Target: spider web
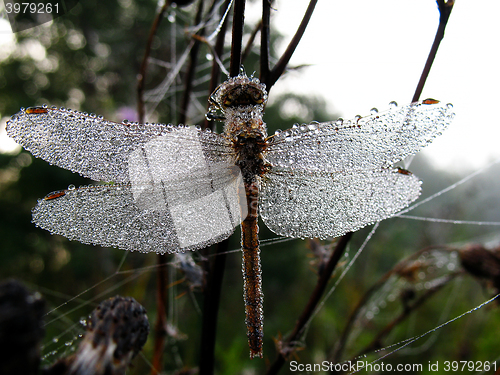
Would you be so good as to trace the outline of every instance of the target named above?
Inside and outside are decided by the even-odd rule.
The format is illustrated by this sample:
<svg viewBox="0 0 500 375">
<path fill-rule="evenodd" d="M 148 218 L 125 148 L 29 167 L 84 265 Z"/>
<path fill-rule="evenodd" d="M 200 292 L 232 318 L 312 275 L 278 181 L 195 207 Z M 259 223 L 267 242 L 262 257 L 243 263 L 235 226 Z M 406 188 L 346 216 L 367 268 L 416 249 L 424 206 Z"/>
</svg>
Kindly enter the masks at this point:
<svg viewBox="0 0 500 375">
<path fill-rule="evenodd" d="M 408 270 L 403 270 L 387 279 L 383 286 L 369 300 L 359 314 L 358 326 L 351 332 L 349 346 L 359 350 L 358 341 L 366 325 L 385 324 L 395 316 L 394 305 L 400 304 L 402 292 L 410 286 L 420 291 L 435 287 L 444 282 L 447 277 L 460 269 L 457 250 L 468 243 L 480 241 L 489 247 L 500 243 L 500 238 L 494 229 L 490 234 L 471 238 L 464 238 L 457 242 L 446 244 L 450 248 L 445 251 L 434 249 L 421 254 L 414 262 L 421 262 L 415 269 L 411 269 L 412 263 L 408 263 Z M 81 313 L 81 319 L 75 320 L 69 317 L 76 312 L 84 311 L 106 297 L 116 293 L 126 286 L 134 283 L 138 280 L 154 273 L 158 266 L 153 264 L 127 269 L 126 262 L 134 254 L 124 253 L 117 261 L 116 270 L 111 272 L 100 281 L 78 294 L 71 297 L 61 295 L 57 296 L 64 302 L 51 308 L 46 317 L 46 327 L 55 326 L 60 332 L 44 343 L 43 350 L 46 363 L 74 351 L 84 331 L 85 314 Z M 449 295 L 443 298 L 441 314 L 430 321 L 430 328 L 423 331 L 418 322 L 413 322 L 410 326 L 411 333 L 401 336 L 396 335 L 382 348 L 372 350 L 363 356 L 354 358 L 374 364 L 392 359 L 396 356 L 403 356 L 398 361 L 411 361 L 412 352 L 431 350 L 433 342 L 448 334 L 449 324 L 454 329 L 465 323 L 465 319 L 476 314 L 487 314 L 483 311 L 496 299 L 496 295 L 488 298 L 486 290 L 482 291 L 482 302 L 468 301 L 467 308 L 458 313 L 451 306 L 458 303 L 463 306 L 458 290 L 468 283 L 468 288 L 475 283 L 470 277 L 456 280 L 450 284 L 451 291 Z M 331 310 L 331 304 L 338 304 L 343 295 L 342 289 L 349 288 L 358 261 L 372 251 L 371 244 L 382 232 L 383 223 L 374 226 L 366 236 L 360 236 L 359 240 L 363 240 L 360 246 L 352 247 L 345 259 L 344 265 L 339 268 L 337 278 L 319 306 L 305 332 L 304 341 L 312 333 L 317 316 Z M 188 295 L 193 289 L 189 286 L 197 283 L 196 277 L 186 277 L 181 284 L 172 287 L 172 299 L 171 316 L 176 317 L 169 322 L 173 340 L 178 342 L 174 346 L 181 345 L 186 336 L 174 323 L 182 320 L 181 316 L 187 304 L 194 312 L 197 308 L 186 295 L 176 298 L 188 290 Z M 422 201 L 429 203 L 454 193 L 459 196 L 464 193 L 458 190 L 476 182 L 478 178 L 488 176 L 489 172 L 500 164 L 500 159 L 476 171 L 419 201 L 415 205 Z M 464 223 L 457 223 L 452 219 L 437 218 L 433 221 L 427 217 L 403 215 L 386 221 L 401 223 L 423 219 L 432 223 L 454 227 L 465 225 L 479 227 L 486 229 L 500 225 L 500 221 L 477 221 L 469 220 Z M 171 271 L 171 284 L 183 279 L 181 270 L 189 271 L 185 260 L 175 258 L 167 264 Z M 283 242 L 298 241 L 288 238 L 272 238 L 262 241 L 265 262 L 266 253 L 275 257 L 280 250 L 276 248 Z M 59 293 L 36 286 L 39 291 L 52 299 Z M 236 247 L 228 253 L 231 258 L 239 258 L 240 249 Z M 264 288 L 273 277 L 264 273 Z M 483 360 L 495 361 L 497 356 L 493 355 Z M 198 261 L 204 260 L 194 252 L 194 259 Z M 189 261 L 192 267 L 196 268 L 196 264 Z M 307 260 L 302 256 L 301 262 Z M 140 359 L 147 362 L 147 358 Z"/>
</svg>

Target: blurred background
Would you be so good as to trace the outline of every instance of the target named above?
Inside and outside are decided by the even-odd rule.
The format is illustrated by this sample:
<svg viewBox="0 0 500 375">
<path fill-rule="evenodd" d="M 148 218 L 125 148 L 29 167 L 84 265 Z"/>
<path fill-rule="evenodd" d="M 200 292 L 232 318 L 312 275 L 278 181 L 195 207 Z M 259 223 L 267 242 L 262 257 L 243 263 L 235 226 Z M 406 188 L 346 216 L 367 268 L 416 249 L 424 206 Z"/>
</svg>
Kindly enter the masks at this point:
<svg viewBox="0 0 500 375">
<path fill-rule="evenodd" d="M 492 115 L 499 98 L 499 57 L 495 44 L 500 27 L 493 18 L 498 12 L 498 3 L 491 1 L 477 3 L 457 1 L 423 95 L 454 103 L 457 116 L 451 128 L 406 166 L 423 180 L 422 200 L 477 172 L 473 178 L 411 211 L 412 216 L 491 223 L 487 225 L 434 222 L 396 218 L 382 222 L 354 264 L 314 318 L 294 358 L 303 363 L 345 360 L 366 352 L 368 361 L 381 355 L 375 350 L 417 337 L 491 298 L 497 292 L 495 271 L 471 271 L 470 263 L 482 265 L 483 257 L 467 258 L 473 242 L 491 250 L 499 247 L 500 165 L 487 166 L 498 157 L 498 116 Z M 124 0 L 103 2 L 82 0 L 65 17 L 13 34 L 5 17 L 0 24 L 0 118 L 0 277 L 21 279 L 31 290 L 37 290 L 47 299 L 46 337 L 43 343 L 44 366 L 73 351 L 84 329 L 80 323 L 101 300 L 118 294 L 132 296 L 145 306 L 151 323 L 155 320 L 156 255 L 126 253 L 121 250 L 88 246 L 52 235 L 31 225 L 31 209 L 38 199 L 53 191 L 92 182 L 35 158 L 6 139 L 5 122 L 21 108 L 45 103 L 100 114 L 112 121 L 137 120 L 136 103 L 137 76 L 151 25 L 159 6 L 155 1 Z M 290 70 L 273 86 L 265 117 L 270 131 L 289 128 L 292 124 L 369 114 L 371 106 L 385 110 L 392 99 L 403 105 L 411 99 L 433 39 L 439 17 L 435 1 L 320 2 L 290 65 Z M 244 320 L 239 233 L 233 235 L 224 279 L 218 331 L 216 372 L 220 374 L 260 374 L 275 356 L 275 344 L 292 329 L 315 284 L 317 271 L 331 250 L 332 241 L 279 241 L 262 223 L 260 233 L 266 244 L 262 248 L 265 324 L 264 361 L 249 360 Z M 177 123 L 186 47 L 194 30 L 195 5 L 169 8 L 153 42 L 146 89 L 148 121 Z M 424 363 L 448 360 L 495 361 L 498 357 L 498 307 L 495 302 L 443 327 L 384 359 L 385 363 Z M 178 259 L 170 258 L 169 330 L 164 367 L 166 373 L 195 368 L 200 349 L 200 288 L 189 283 Z M 300 1 L 276 1 L 271 19 L 272 57 L 280 57 L 308 4 Z M 210 47 L 202 43 L 198 64 L 196 85 L 188 115 L 189 124 L 202 124 L 206 107 L 209 72 L 213 57 Z M 339 277 L 364 242 L 371 228 L 356 233 L 335 277 Z M 151 338 L 130 374 L 151 373 Z M 245 43 L 260 18 L 260 2 L 248 2 Z M 258 70 L 258 41 L 244 65 L 248 74 Z M 169 85 L 165 84 L 178 67 L 180 71 Z M 221 58 L 228 67 L 228 48 Z M 202 259 L 198 253 L 192 254 L 196 263 Z M 216 20 L 206 27 L 214 31 Z M 393 321 L 395 327 L 382 334 Z"/>
</svg>

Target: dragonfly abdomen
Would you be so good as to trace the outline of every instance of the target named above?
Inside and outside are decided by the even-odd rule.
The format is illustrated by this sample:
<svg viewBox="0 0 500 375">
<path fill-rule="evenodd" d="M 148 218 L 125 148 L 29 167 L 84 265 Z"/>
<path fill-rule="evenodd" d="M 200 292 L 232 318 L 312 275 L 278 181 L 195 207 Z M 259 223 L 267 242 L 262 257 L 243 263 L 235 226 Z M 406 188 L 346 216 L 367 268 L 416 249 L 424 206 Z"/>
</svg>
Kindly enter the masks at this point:
<svg viewBox="0 0 500 375">
<path fill-rule="evenodd" d="M 242 267 L 244 283 L 244 299 L 245 305 L 247 333 L 249 344 L 251 358 L 258 357 L 262 358 L 263 318 L 263 299 L 260 254 L 258 235 L 258 209 L 257 204 L 259 191 L 258 188 L 258 180 L 251 183 L 245 183 L 245 187 L 248 207 L 248 215 L 241 225 L 241 231 L 242 235 L 241 244 L 243 252 L 243 261 Z"/>
</svg>

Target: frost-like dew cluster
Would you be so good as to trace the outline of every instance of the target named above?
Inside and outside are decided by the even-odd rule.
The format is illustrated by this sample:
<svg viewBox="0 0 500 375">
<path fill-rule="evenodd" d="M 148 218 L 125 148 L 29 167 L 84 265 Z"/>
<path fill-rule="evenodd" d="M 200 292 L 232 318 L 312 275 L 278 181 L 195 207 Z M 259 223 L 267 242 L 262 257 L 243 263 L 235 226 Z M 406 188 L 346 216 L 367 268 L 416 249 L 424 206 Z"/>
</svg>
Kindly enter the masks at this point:
<svg viewBox="0 0 500 375">
<path fill-rule="evenodd" d="M 247 215 L 245 189 L 238 164 L 237 136 L 228 131 L 245 123 L 244 131 L 255 132 L 254 126 L 265 132 L 265 126 L 260 117 L 267 95 L 261 84 L 243 75 L 226 82 L 212 97 L 212 105 L 226 114 L 226 122 L 235 122 L 235 126 L 226 128 L 227 134 L 221 135 L 191 127 L 159 124 L 118 123 L 107 121 L 101 117 L 71 110 L 42 107 L 29 108 L 12 117 L 7 126 L 8 134 L 34 155 L 54 164 L 95 180 L 110 181 L 118 184 L 67 190 L 53 193 L 33 209 L 33 221 L 44 229 L 82 242 L 142 251 L 169 252 L 201 248 L 227 237 Z M 444 130 L 454 117 L 452 106 L 433 100 L 426 100 L 380 113 L 373 109 L 370 116 L 297 126 L 265 139 L 262 156 L 266 164 L 260 177 L 262 186 L 260 209 L 265 223 L 277 234 L 292 237 L 335 237 L 391 216 L 417 198 L 420 190 L 420 181 L 409 173 L 389 169 L 394 163 L 418 151 Z M 247 119 L 245 110 L 255 107 L 259 115 Z M 235 110 L 239 116 L 233 118 L 227 114 Z"/>
<path fill-rule="evenodd" d="M 333 173 L 274 169 L 262 179 L 262 191 L 260 203 L 261 214 L 266 225 L 277 234 L 290 237 L 313 238 L 337 237 L 351 231 L 355 231 L 367 225 L 389 217 L 416 199 L 420 193 L 420 181 L 413 175 L 396 170 L 388 169 L 362 171 L 356 170 Z"/>
<path fill-rule="evenodd" d="M 169 210 L 181 249 L 204 242 L 207 238 L 218 237 L 234 229 L 246 216 L 246 199 L 241 171 L 233 164 L 226 154 L 207 158 L 199 138 L 202 133 L 195 128 L 185 127 L 169 134 L 158 137 L 133 151 L 129 157 L 129 172 L 133 196 L 139 209 L 160 211 Z M 183 147 L 187 143 L 191 147 Z"/>
<path fill-rule="evenodd" d="M 36 225 L 53 233 L 88 244 L 117 247 L 121 249 L 144 252 L 172 253 L 182 250 L 193 250 L 202 248 L 227 238 L 233 231 L 234 227 L 227 223 L 221 224 L 221 218 L 216 216 L 204 217 L 205 212 L 199 212 L 195 203 L 188 202 L 182 207 L 178 206 L 168 210 L 161 210 L 141 209 L 136 205 L 130 184 L 118 184 L 116 185 L 107 185 L 89 186 L 57 193 L 54 199 L 51 195 L 39 201 L 32 211 L 33 221 Z M 189 237 L 189 243 L 185 243 L 185 232 L 177 232 L 179 221 L 186 217 L 190 220 L 197 222 L 199 232 L 196 237 Z M 184 214 L 178 214 L 184 206 Z M 199 233 L 209 234 L 203 237 Z"/>
<path fill-rule="evenodd" d="M 218 158 L 231 151 L 226 140 L 216 134 L 197 130 L 199 137 L 182 140 L 182 132 L 183 126 L 176 126 L 161 124 L 143 124 L 126 122 L 118 123 L 105 120 L 100 116 L 91 115 L 82 112 L 66 109 L 40 107 L 22 110 L 11 118 L 7 124 L 7 134 L 33 155 L 60 167 L 76 172 L 85 177 L 98 181 L 110 181 L 122 183 L 129 182 L 128 162 L 131 153 L 155 138 L 170 134 L 182 143 L 182 148 L 188 151 L 192 148 L 198 149 L 200 141 L 204 143 L 202 147 L 208 158 L 214 157 Z M 165 165 L 164 168 L 172 168 L 172 165 Z"/>
<path fill-rule="evenodd" d="M 54 164 L 95 180 L 119 182 L 123 184 L 90 187 L 77 189 L 72 188 L 50 195 L 50 199 L 41 200 L 33 211 L 33 221 L 39 226 L 52 232 L 85 243 L 148 252 L 175 252 L 180 250 L 199 249 L 228 237 L 246 216 L 246 207 L 240 207 L 240 202 L 244 202 L 244 188 L 240 170 L 235 165 L 230 143 L 220 135 L 192 127 L 157 124 L 114 123 L 95 116 L 69 110 L 40 107 L 23 110 L 9 121 L 7 133 L 34 155 Z"/>
<path fill-rule="evenodd" d="M 340 120 L 323 123 L 313 123 L 296 127 L 279 133 L 270 138 L 266 159 L 272 166 L 293 169 L 298 168 L 313 171 L 319 171 L 336 173 L 353 169 L 364 170 L 387 168 L 408 156 L 414 154 L 428 144 L 449 125 L 454 115 L 451 105 L 434 101 L 430 104 L 425 104 L 429 100 L 395 108 L 380 114 L 372 110 L 372 115 L 365 117 L 358 117 L 353 120 Z"/>
</svg>

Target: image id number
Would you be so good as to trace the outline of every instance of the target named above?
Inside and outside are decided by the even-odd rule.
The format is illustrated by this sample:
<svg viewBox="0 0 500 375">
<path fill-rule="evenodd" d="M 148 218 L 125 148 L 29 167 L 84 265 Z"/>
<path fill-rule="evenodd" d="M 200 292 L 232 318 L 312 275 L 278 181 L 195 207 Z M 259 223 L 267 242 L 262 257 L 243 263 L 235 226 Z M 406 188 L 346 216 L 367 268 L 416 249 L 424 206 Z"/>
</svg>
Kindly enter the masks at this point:
<svg viewBox="0 0 500 375">
<path fill-rule="evenodd" d="M 5 8 L 7 13 L 25 14 L 29 13 L 34 14 L 48 13 L 50 14 L 55 13 L 59 13 L 59 4 L 57 3 L 51 4 L 53 3 L 32 3 L 28 2 L 18 3 L 9 3 L 5 2 Z"/>
<path fill-rule="evenodd" d="M 459 371 L 475 371 L 473 372 L 482 371 L 488 371 L 492 370 L 496 371 L 497 366 L 496 362 L 482 361 L 444 361 L 444 371 L 454 371 L 452 372 Z"/>
</svg>

